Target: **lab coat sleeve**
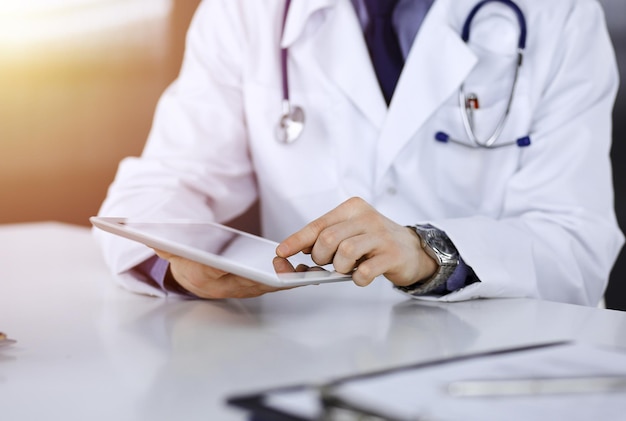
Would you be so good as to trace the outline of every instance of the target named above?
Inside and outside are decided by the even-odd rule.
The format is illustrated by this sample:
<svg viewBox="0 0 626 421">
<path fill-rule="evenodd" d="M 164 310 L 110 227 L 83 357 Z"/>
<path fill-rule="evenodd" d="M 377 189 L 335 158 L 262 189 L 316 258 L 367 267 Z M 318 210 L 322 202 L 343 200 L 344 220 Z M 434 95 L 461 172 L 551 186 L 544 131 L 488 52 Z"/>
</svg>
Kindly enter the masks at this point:
<svg viewBox="0 0 626 421">
<path fill-rule="evenodd" d="M 535 104 L 531 135 L 534 143 L 521 154 L 519 170 L 509 182 L 501 218 L 477 217 L 432 221 L 434 225 L 445 231 L 481 281 L 439 298 L 446 301 L 463 300 L 484 297 L 529 297 L 596 306 L 604 293 L 610 271 L 624 240 L 615 218 L 610 156 L 611 136 L 611 114 L 618 83 L 615 59 L 600 6 L 593 1 L 579 1 L 567 18 L 563 30 L 555 41 L 543 40 L 538 41 L 552 46 L 542 57 L 553 60 L 547 75 L 534 74 L 532 79 L 544 81 Z M 543 47 L 530 44 L 529 49 Z"/>
<path fill-rule="evenodd" d="M 241 68 L 246 46 L 241 22 L 234 2 L 226 1 L 201 2 L 189 29 L 185 54 L 179 77 L 163 94 L 158 104 L 152 129 L 141 157 L 126 158 L 120 164 L 117 175 L 99 212 L 100 216 L 137 217 L 151 219 L 198 219 L 225 222 L 244 212 L 255 200 L 257 191 L 247 144 L 241 89 Z M 141 293 L 162 295 L 162 291 L 143 283 L 129 274 L 128 270 L 153 255 L 152 251 L 137 243 L 96 230 L 94 234 L 101 245 L 107 262 L 123 286 Z"/>
</svg>

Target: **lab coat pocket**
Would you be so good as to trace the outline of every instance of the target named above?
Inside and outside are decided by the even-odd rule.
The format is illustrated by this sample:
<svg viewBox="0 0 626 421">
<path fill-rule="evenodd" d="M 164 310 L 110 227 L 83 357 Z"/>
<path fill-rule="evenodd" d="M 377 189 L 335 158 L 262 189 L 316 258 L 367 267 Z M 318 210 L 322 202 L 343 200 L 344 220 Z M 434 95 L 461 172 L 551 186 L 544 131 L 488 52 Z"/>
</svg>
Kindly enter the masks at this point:
<svg viewBox="0 0 626 421">
<path fill-rule="evenodd" d="M 499 99 L 494 102 L 482 100 L 487 97 L 477 94 L 486 88 L 475 86 L 471 93 L 477 97 L 479 108 L 468 112 L 462 105 L 458 93 L 439 110 L 435 119 L 439 124 L 436 130 L 447 135 L 450 139 L 470 147 L 478 146 L 467 131 L 464 121 L 463 114 L 467 115 L 468 121 L 472 122 L 473 134 L 480 143 L 485 144 L 496 132 L 499 125 L 503 122 L 502 132 L 497 137 L 494 146 L 511 143 L 529 135 L 528 113 L 521 104 L 528 104 L 527 98 L 521 98 L 525 95 L 516 90 L 508 117 L 506 113 L 508 102 L 508 97 Z M 466 92 L 466 98 L 470 95 Z"/>
<path fill-rule="evenodd" d="M 479 147 L 472 141 L 466 132 L 461 114 L 462 110 L 457 97 L 445 104 L 437 113 L 434 124 L 439 124 L 434 130 L 444 132 L 457 142 L 437 143 L 434 147 L 435 162 L 438 170 L 436 180 L 438 194 L 451 210 L 454 216 L 465 216 L 479 212 L 495 217 L 500 215 L 507 182 L 518 169 L 521 154 L 524 149 L 513 143 L 518 139 L 529 135 L 530 126 L 529 97 L 523 89 L 516 89 L 510 113 L 494 145 L 513 142 L 506 146 L 490 149 Z M 505 98 L 490 98 L 481 104 L 479 109 L 474 111 L 474 131 L 479 141 L 485 142 L 494 132 L 505 113 L 508 101 L 508 93 Z M 475 86 L 476 92 L 487 88 Z"/>
<path fill-rule="evenodd" d="M 495 132 L 499 124 L 505 117 L 510 100 L 512 100 L 510 111 L 504 122 L 503 130 L 495 144 L 513 142 L 520 138 L 528 135 L 528 106 L 527 83 L 522 74 L 516 79 L 516 72 L 518 60 L 517 54 L 499 54 L 473 45 L 473 50 L 479 59 L 475 67 L 465 80 L 460 88 L 446 101 L 436 117 L 442 126 L 436 130 L 448 135 L 452 139 L 471 146 L 476 146 L 473 140 L 469 135 L 464 122 L 463 114 L 467 115 L 472 124 L 474 135 L 481 143 L 485 143 Z M 475 109 L 469 111 L 460 94 L 462 88 L 465 98 L 475 97 Z"/>
</svg>

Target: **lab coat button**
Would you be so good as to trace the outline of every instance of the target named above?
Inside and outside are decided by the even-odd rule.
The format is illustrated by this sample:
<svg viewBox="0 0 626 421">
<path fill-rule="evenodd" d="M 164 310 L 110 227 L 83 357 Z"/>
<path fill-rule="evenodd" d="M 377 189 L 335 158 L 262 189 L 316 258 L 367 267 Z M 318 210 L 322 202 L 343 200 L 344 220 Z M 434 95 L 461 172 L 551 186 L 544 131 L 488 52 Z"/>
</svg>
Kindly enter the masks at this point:
<svg viewBox="0 0 626 421">
<path fill-rule="evenodd" d="M 393 187 L 389 187 L 387 190 L 387 193 L 392 196 L 397 194 L 397 189 Z"/>
</svg>

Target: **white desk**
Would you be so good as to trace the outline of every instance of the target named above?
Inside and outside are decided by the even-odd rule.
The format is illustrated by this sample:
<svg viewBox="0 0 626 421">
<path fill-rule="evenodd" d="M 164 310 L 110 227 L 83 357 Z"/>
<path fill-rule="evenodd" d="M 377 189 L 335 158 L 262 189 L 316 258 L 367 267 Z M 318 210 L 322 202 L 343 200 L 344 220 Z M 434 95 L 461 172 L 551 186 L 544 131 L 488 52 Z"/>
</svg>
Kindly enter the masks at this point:
<svg viewBox="0 0 626 421">
<path fill-rule="evenodd" d="M 114 285 L 88 229 L 53 223 L 0 226 L 0 329 L 19 342 L 0 351 L 0 418 L 8 420 L 217 420 L 244 420 L 246 415 L 223 404 L 226 396 L 296 383 L 325 381 L 340 376 L 441 357 L 544 341 L 572 339 L 594 344 L 626 346 L 626 313 L 530 300 L 485 300 L 445 305 L 429 304 L 408 300 L 383 281 L 363 289 L 349 283 L 301 288 L 253 299 L 218 302 L 167 300 L 134 295 Z"/>
</svg>

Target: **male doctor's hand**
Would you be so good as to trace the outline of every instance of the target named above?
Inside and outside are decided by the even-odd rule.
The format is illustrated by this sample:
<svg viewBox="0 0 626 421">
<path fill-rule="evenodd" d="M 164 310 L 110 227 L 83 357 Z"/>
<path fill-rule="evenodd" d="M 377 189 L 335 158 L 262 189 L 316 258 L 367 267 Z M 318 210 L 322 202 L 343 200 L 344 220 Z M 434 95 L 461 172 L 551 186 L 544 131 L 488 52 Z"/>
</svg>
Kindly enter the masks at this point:
<svg viewBox="0 0 626 421">
<path fill-rule="evenodd" d="M 259 296 L 269 292 L 273 292 L 281 289 L 266 285 L 211 267 L 160 250 L 156 250 L 157 255 L 162 258 L 169 261 L 171 274 L 179 286 L 198 297 L 208 299 L 247 298 Z"/>
<path fill-rule="evenodd" d="M 411 229 L 396 223 L 381 214 L 361 198 L 351 198 L 331 211 L 310 223 L 281 242 L 277 248 L 277 256 L 286 258 L 301 251 L 311 255 L 314 262 L 319 265 L 333 264 L 336 271 L 343 273 L 352 273 L 353 280 L 357 285 L 364 286 L 369 285 L 378 275 L 383 275 L 397 286 L 406 286 L 430 278 L 437 271 L 437 264 L 423 249 L 416 233 Z"/>
</svg>

